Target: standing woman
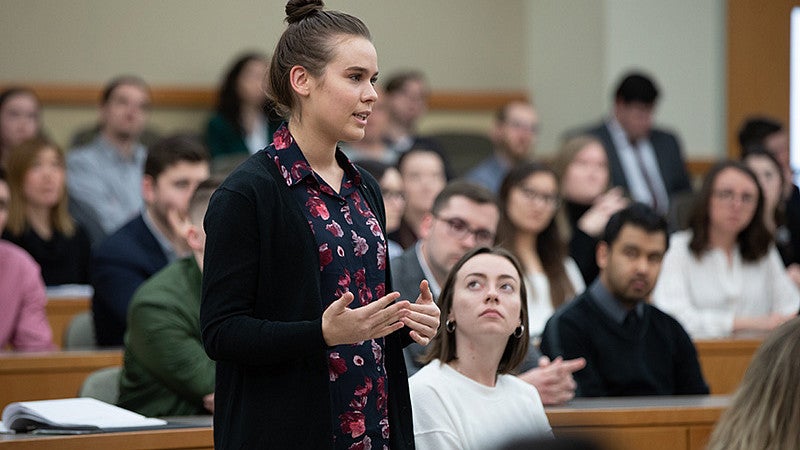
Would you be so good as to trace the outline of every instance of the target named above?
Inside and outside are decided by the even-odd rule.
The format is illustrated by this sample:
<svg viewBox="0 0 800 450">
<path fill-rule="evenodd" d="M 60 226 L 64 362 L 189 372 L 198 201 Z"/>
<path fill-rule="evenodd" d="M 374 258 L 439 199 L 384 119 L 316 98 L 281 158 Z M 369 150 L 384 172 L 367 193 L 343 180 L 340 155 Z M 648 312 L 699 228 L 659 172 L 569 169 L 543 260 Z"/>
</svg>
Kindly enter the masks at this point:
<svg viewBox="0 0 800 450">
<path fill-rule="evenodd" d="M 337 141 L 360 140 L 376 97 L 377 56 L 368 30 L 361 20 L 341 12 L 324 10 L 321 0 L 290 0 L 286 8 L 288 26 L 278 42 L 270 68 L 268 93 L 288 122 L 277 130 L 270 146 L 249 158 L 229 176 L 212 198 L 205 220 L 206 236 L 201 323 L 205 351 L 217 362 L 214 428 L 216 449 L 249 448 L 345 449 L 354 448 L 413 449 L 410 401 L 402 348 L 413 340 L 425 345 L 437 331 L 439 312 L 424 281 L 417 302 L 394 302 L 400 295 L 391 291 L 389 267 L 386 251 L 384 210 L 379 187 L 374 178 L 354 167 L 337 148 Z"/>
<path fill-rule="evenodd" d="M 8 176 L 11 198 L 7 226 L 3 237 L 26 250 L 40 264 L 43 279 L 47 286 L 67 284 L 89 284 L 90 241 L 88 236 L 69 214 L 66 186 L 65 154 L 57 145 L 41 138 L 33 138 L 14 148 L 8 160 Z"/>
<path fill-rule="evenodd" d="M 556 217 L 560 202 L 558 180 L 554 171 L 538 163 L 533 162 L 518 166 L 511 170 L 502 183 L 499 194 L 501 216 L 495 241 L 516 256 L 523 266 L 528 289 L 528 306 L 531 337 L 538 337 L 555 309 L 584 290 L 585 286 L 580 270 L 572 258 L 568 256 L 566 244 L 561 236 Z"/>
<path fill-rule="evenodd" d="M 727 337 L 738 332 L 768 332 L 797 314 L 800 303 L 800 292 L 787 275 L 770 233 L 763 221 L 765 199 L 756 176 L 749 168 L 740 162 L 722 161 L 709 170 L 692 210 L 688 229 L 674 233 L 670 236 L 669 248 L 664 257 L 661 274 L 652 295 L 654 304 L 677 319 L 693 339 Z"/>
<path fill-rule="evenodd" d="M 4 167 L 7 163 L 11 149 L 25 141 L 39 135 L 41 127 L 40 116 L 40 103 L 37 96 L 32 90 L 22 87 L 13 87 L 0 92 L 0 166 Z"/>
</svg>

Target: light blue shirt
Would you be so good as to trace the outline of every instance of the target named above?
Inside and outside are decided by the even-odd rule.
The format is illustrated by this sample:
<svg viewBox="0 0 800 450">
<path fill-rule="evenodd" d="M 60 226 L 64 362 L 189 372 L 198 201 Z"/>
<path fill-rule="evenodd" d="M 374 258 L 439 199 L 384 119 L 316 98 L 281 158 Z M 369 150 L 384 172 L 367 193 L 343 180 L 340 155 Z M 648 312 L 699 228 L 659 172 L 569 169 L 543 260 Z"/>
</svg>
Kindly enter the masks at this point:
<svg viewBox="0 0 800 450">
<path fill-rule="evenodd" d="M 130 158 L 123 157 L 109 141 L 101 135 L 88 145 L 71 150 L 67 156 L 67 182 L 68 192 L 72 199 L 91 209 L 95 214 L 105 232 L 110 234 L 135 216 L 141 211 L 143 204 L 141 187 L 144 164 L 147 154 L 146 148 L 139 143 L 135 144 Z"/>
</svg>

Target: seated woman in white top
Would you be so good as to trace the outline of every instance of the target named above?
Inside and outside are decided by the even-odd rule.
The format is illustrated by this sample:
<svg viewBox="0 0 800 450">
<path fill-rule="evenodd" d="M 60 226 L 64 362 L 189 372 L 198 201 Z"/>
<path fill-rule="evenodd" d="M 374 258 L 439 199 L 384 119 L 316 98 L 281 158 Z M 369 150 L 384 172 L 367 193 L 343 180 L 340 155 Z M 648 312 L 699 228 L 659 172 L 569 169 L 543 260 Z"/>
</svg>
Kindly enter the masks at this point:
<svg viewBox="0 0 800 450">
<path fill-rule="evenodd" d="M 738 332 L 769 331 L 796 315 L 800 306 L 800 292 L 787 276 L 771 235 L 763 221 L 764 197 L 755 174 L 742 163 L 730 161 L 723 161 L 714 166 L 707 175 L 690 216 L 690 228 L 673 234 L 670 239 L 670 246 L 664 258 L 661 273 L 653 295 L 653 301 L 660 308 L 677 318 L 692 338 L 708 338 L 727 337 Z"/>
<path fill-rule="evenodd" d="M 429 345 L 425 360 L 428 364 L 409 379 L 416 446 L 418 450 L 479 449 L 492 448 L 512 439 L 535 434 L 553 435 L 539 396 L 534 387 L 509 373 L 525 358 L 528 348 L 526 291 L 520 266 L 511 254 L 501 248 L 491 249 L 481 247 L 468 252 L 453 267 L 439 297 L 441 320 L 446 323 Z"/>
<path fill-rule="evenodd" d="M 530 320 L 530 336 L 535 339 L 540 336 L 547 321 L 558 307 L 585 289 L 583 277 L 575 261 L 568 255 L 567 244 L 561 233 L 565 227 L 556 220 L 560 205 L 559 184 L 555 171 L 541 164 L 532 162 L 515 167 L 507 174 L 500 188 L 499 199 L 501 214 L 497 232 L 496 243 L 510 251 L 522 264 L 528 289 L 528 308 Z"/>
</svg>

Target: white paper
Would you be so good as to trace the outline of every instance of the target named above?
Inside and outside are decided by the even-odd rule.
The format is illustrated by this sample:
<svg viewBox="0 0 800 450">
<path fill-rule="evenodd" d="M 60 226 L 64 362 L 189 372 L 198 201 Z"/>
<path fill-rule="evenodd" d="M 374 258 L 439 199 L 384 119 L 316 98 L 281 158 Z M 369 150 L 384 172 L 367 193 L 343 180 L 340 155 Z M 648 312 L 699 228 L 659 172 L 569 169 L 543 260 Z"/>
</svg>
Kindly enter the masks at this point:
<svg viewBox="0 0 800 450">
<path fill-rule="evenodd" d="M 66 399 L 47 400 L 11 403 L 4 409 L 2 419 L 8 426 L 12 426 L 12 419 L 17 415 L 22 413 L 41 418 L 43 422 L 61 427 L 95 426 L 101 428 L 134 427 L 165 425 L 167 422 L 161 419 L 147 418 L 141 415 L 92 398 L 72 398 Z"/>
</svg>

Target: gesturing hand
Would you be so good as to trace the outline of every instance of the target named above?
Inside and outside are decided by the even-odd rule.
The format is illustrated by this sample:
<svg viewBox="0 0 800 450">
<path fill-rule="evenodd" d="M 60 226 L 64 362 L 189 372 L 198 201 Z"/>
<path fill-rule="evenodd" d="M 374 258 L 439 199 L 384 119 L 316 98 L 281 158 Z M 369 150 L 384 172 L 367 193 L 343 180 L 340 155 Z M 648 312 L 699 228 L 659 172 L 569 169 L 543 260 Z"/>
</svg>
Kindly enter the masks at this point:
<svg viewBox="0 0 800 450">
<path fill-rule="evenodd" d="M 440 321 L 440 310 L 433 300 L 433 297 L 427 280 L 423 280 L 420 284 L 420 294 L 415 303 L 409 304 L 410 313 L 402 319 L 404 324 L 411 329 L 409 336 L 416 342 L 425 347 L 435 335 L 438 329 Z"/>
<path fill-rule="evenodd" d="M 560 356 L 551 361 L 546 356 L 542 356 L 539 360 L 539 366 L 519 375 L 520 378 L 536 387 L 539 393 L 543 404 L 548 405 L 560 404 L 570 400 L 574 397 L 576 386 L 572 373 L 585 367 L 586 363 L 585 358 L 578 358 L 570 360 L 564 360 Z"/>
<path fill-rule="evenodd" d="M 369 304 L 355 309 L 349 308 L 349 304 L 354 300 L 352 292 L 348 292 L 330 304 L 322 314 L 322 331 L 324 340 L 329 347 L 341 344 L 350 344 L 372 339 L 383 337 L 403 327 L 405 323 L 401 322 L 409 313 L 409 301 L 403 301 L 392 304 L 400 295 L 396 292 L 392 292 Z"/>
</svg>

